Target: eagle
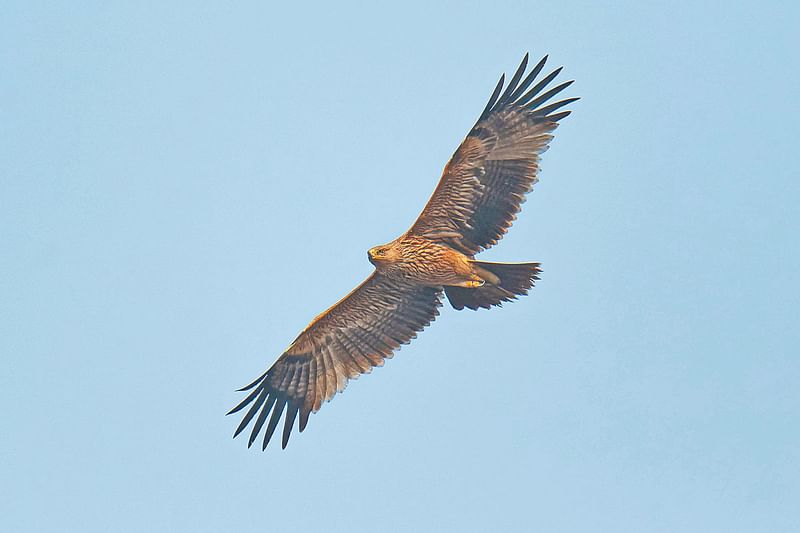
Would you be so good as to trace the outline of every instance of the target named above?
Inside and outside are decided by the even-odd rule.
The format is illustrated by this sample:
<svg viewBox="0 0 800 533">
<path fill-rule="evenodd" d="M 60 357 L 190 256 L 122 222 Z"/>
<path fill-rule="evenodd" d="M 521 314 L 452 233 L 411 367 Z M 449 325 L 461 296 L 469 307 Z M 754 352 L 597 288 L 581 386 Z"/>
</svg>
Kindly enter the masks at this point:
<svg viewBox="0 0 800 533">
<path fill-rule="evenodd" d="M 437 187 L 412 227 L 394 241 L 368 249 L 368 258 L 375 268 L 372 274 L 351 292 L 312 321 L 264 374 L 238 391 L 249 393 L 228 415 L 248 408 L 234 434 L 234 439 L 253 422 L 248 441 L 250 448 L 264 428 L 262 450 L 266 449 L 285 411 L 281 446 L 285 449 L 296 421 L 300 432 L 304 431 L 311 414 L 344 390 L 349 381 L 382 365 L 402 345 L 408 343 L 437 317 L 445 295 L 455 310 L 490 308 L 527 294 L 539 278 L 540 262 L 506 263 L 478 261 L 474 256 L 496 244 L 511 226 L 538 177 L 540 156 L 548 146 L 560 121 L 571 113 L 563 108 L 579 98 L 550 101 L 573 83 L 574 79 L 549 87 L 564 67 L 559 68 L 537 81 L 547 61 L 547 55 L 527 73 L 528 53 L 506 86 L 503 74 L 477 121 L 446 165 Z"/>
</svg>

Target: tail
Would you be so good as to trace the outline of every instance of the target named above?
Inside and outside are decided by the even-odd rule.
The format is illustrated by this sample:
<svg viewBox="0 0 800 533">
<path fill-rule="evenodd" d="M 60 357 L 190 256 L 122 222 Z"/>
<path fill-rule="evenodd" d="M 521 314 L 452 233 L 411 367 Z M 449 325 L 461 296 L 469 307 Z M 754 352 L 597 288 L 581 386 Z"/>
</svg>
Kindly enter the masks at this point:
<svg viewBox="0 0 800 533">
<path fill-rule="evenodd" d="M 475 271 L 487 281 L 483 286 L 476 288 L 465 288 L 449 286 L 444 288 L 451 305 L 459 311 L 465 307 L 475 310 L 479 308 L 489 308 L 496 305 L 501 306 L 503 302 L 513 300 L 522 295 L 526 295 L 534 285 L 535 281 L 539 279 L 540 263 L 499 263 L 472 261 Z M 485 275 L 480 275 L 483 270 Z"/>
</svg>

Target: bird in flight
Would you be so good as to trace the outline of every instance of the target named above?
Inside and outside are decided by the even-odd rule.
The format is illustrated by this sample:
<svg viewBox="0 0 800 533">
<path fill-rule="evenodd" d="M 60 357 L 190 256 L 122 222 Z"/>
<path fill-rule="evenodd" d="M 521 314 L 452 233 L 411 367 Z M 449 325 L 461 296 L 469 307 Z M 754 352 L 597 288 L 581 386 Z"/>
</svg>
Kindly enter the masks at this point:
<svg viewBox="0 0 800 533">
<path fill-rule="evenodd" d="M 373 273 L 349 294 L 313 320 L 265 373 L 241 390 L 249 393 L 228 415 L 249 407 L 235 432 L 235 438 L 253 421 L 247 447 L 253 444 L 266 423 L 262 444 L 265 450 L 285 411 L 281 446 L 285 448 L 297 418 L 300 433 L 305 429 L 309 416 L 346 387 L 348 381 L 383 365 L 396 349 L 409 342 L 438 316 L 444 294 L 455 309 L 487 309 L 526 294 L 539 278 L 540 263 L 504 263 L 477 261 L 474 255 L 495 245 L 509 229 L 529 192 L 538 179 L 540 155 L 546 150 L 559 121 L 571 113 L 561 109 L 579 98 L 569 98 L 550 103 L 551 99 L 574 82 L 570 80 L 549 88 L 562 69 L 557 69 L 536 82 L 547 60 L 547 55 L 525 76 L 529 60 L 527 54 L 506 87 L 502 75 L 480 117 L 445 167 L 439 183 L 412 228 L 393 241 L 367 250 L 369 261 L 376 267 Z"/>
</svg>

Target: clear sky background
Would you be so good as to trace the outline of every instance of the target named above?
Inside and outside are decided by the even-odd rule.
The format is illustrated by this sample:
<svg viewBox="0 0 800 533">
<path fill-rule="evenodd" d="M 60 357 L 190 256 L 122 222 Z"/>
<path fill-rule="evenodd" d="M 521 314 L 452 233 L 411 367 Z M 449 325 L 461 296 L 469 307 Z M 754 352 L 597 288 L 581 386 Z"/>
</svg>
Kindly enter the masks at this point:
<svg viewBox="0 0 800 533">
<path fill-rule="evenodd" d="M 795 3 L 488 3 L 298 6 L 251 3 L 52 3 L 6 2 L 0 10 L 0 395 L 4 407 L 0 453 L 0 530 L 9 532 L 274 531 L 372 532 L 377 531 L 800 532 L 800 368 L 798 344 L 800 58 L 799 13 Z M 355 382 L 312 418 L 284 452 L 274 442 L 264 454 L 230 438 L 239 420 L 223 414 L 243 397 L 235 391 L 265 370 L 312 317 L 346 293 L 372 271 L 364 251 L 406 230 L 437 183 L 442 167 L 480 112 L 501 73 L 513 71 L 526 51 L 565 66 L 564 79 L 577 79 L 566 95 L 581 95 L 544 158 L 541 179 L 509 235 L 486 259 L 543 261 L 544 277 L 529 297 L 491 312 L 443 311 L 438 321 L 384 367 Z"/>
</svg>

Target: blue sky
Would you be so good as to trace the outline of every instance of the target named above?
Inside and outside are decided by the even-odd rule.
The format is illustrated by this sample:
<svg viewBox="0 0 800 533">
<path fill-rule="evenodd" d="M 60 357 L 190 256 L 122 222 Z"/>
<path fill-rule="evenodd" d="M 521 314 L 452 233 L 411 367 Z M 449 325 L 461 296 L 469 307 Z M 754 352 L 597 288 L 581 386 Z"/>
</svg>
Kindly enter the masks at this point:
<svg viewBox="0 0 800 533">
<path fill-rule="evenodd" d="M 0 447 L 0 526 L 5 531 L 443 531 L 800 531 L 800 416 L 798 182 L 798 7 L 788 3 L 599 4 L 582 2 L 413 4 L 389 8 L 352 4 L 321 8 L 253 3 L 6 3 L 0 12 L 0 399 L 6 407 Z M 565 79 L 577 79 L 568 94 L 581 96 L 543 160 L 541 179 L 513 229 L 487 259 L 543 262 L 544 275 L 530 297 L 489 313 L 444 310 L 438 321 L 383 368 L 357 381 L 314 416 L 284 452 L 273 445 L 264 454 L 230 438 L 238 420 L 223 414 L 243 397 L 234 391 L 264 371 L 310 319 L 369 275 L 365 250 L 405 231 L 428 198 L 447 159 L 480 113 L 500 73 L 512 71 L 526 51 L 565 67 Z"/>
</svg>

